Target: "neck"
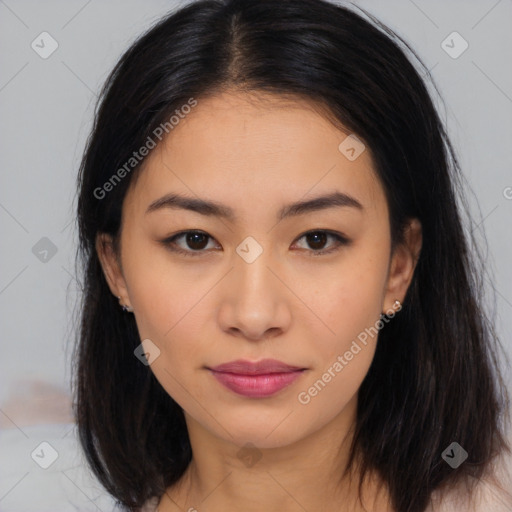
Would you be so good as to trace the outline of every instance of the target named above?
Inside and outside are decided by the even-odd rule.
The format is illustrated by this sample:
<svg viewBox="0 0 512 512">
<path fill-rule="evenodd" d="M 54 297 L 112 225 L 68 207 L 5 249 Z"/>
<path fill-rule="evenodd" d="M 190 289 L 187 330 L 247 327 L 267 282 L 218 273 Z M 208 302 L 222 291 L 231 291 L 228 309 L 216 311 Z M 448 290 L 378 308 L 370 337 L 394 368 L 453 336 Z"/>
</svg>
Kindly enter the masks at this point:
<svg viewBox="0 0 512 512">
<path fill-rule="evenodd" d="M 181 510 L 193 512 L 239 510 L 250 512 L 273 512 L 315 510 L 364 510 L 358 500 L 358 482 L 353 468 L 347 475 L 343 475 L 348 462 L 349 450 L 353 436 L 358 395 L 334 418 L 321 429 L 292 444 L 273 448 L 259 448 L 248 444 L 242 447 L 214 436 L 186 413 L 186 418 L 193 455 L 192 460 L 184 475 L 177 484 L 167 489 L 158 506 L 158 512 L 171 512 Z M 376 499 L 376 481 L 373 477 L 371 482 L 364 487 L 363 500 L 365 505 L 372 507 Z M 386 510 L 381 501 L 379 510 Z"/>
</svg>

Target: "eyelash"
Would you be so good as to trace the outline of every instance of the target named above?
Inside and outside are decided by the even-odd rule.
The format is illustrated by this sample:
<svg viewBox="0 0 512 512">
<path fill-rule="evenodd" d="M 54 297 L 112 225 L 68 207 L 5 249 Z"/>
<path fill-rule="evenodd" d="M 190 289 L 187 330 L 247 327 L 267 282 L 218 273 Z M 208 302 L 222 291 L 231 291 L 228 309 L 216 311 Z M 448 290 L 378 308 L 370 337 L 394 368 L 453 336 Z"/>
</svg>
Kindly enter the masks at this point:
<svg viewBox="0 0 512 512">
<path fill-rule="evenodd" d="M 187 231 L 183 231 L 176 234 L 161 241 L 162 244 L 167 248 L 172 251 L 186 256 L 195 257 L 202 255 L 205 251 L 203 250 L 185 250 L 175 245 L 175 240 L 189 234 L 196 233 L 204 235 L 210 239 L 214 238 L 202 231 L 196 230 L 189 230 Z M 339 250 L 343 246 L 350 245 L 351 241 L 339 233 L 328 230 L 311 230 L 301 235 L 297 240 L 299 240 L 311 234 L 325 234 L 335 239 L 338 244 L 334 247 L 329 249 L 317 250 L 312 250 L 311 255 L 313 257 L 329 254 Z"/>
</svg>

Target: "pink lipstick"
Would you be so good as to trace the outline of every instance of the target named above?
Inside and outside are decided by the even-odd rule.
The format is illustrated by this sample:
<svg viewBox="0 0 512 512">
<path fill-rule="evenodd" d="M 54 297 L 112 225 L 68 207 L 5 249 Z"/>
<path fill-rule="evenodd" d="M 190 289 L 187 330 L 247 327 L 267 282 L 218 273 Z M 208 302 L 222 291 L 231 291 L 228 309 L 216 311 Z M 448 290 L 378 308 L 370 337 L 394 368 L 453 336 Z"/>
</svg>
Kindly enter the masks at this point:
<svg viewBox="0 0 512 512">
<path fill-rule="evenodd" d="M 219 382 L 232 391 L 240 395 L 255 398 L 261 398 L 271 396 L 289 385 L 293 382 L 301 375 L 305 368 L 288 365 L 280 361 L 269 359 L 264 359 L 257 362 L 253 362 L 242 360 L 238 360 L 216 366 L 209 369 L 213 375 Z"/>
</svg>

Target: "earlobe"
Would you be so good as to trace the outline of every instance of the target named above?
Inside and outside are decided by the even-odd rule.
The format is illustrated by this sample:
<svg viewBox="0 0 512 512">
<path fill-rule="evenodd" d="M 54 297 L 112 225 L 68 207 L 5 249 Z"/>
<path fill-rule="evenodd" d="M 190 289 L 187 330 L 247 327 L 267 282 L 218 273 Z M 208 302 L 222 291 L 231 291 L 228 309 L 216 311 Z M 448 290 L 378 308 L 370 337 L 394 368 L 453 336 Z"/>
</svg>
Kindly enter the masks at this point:
<svg viewBox="0 0 512 512">
<path fill-rule="evenodd" d="M 384 311 L 388 311 L 397 300 L 403 303 L 406 294 L 412 280 L 417 263 L 420 255 L 422 244 L 422 234 L 421 223 L 415 218 L 410 220 L 404 231 L 403 242 L 395 248 L 391 261 L 383 307 Z"/>
<path fill-rule="evenodd" d="M 116 253 L 115 252 L 111 235 L 104 233 L 98 233 L 96 240 L 96 249 L 103 272 L 108 285 L 113 295 L 117 297 L 127 297 L 127 291 L 125 282 Z"/>
</svg>

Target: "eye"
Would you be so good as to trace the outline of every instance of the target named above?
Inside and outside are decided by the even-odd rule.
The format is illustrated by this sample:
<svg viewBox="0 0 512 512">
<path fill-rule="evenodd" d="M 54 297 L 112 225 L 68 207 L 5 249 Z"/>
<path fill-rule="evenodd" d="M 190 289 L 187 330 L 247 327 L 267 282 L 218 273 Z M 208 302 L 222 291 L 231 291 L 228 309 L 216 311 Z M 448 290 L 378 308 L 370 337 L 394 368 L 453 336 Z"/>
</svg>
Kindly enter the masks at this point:
<svg viewBox="0 0 512 512">
<path fill-rule="evenodd" d="M 207 251 L 203 250 L 207 248 L 209 239 L 214 240 L 211 236 L 204 232 L 196 230 L 191 230 L 178 233 L 162 241 L 162 244 L 172 251 L 188 256 L 198 256 Z M 316 256 L 327 254 L 337 251 L 342 246 L 350 244 L 350 240 L 339 233 L 326 230 L 317 230 L 305 233 L 298 238 L 298 240 L 305 239 L 310 247 L 312 248 L 311 255 Z M 334 246 L 328 249 L 323 249 L 329 237 L 335 241 Z M 176 242 L 182 239 L 186 247 L 181 246 Z"/>
<path fill-rule="evenodd" d="M 172 251 L 189 256 L 199 256 L 207 245 L 208 239 L 214 239 L 207 234 L 201 231 L 184 231 L 162 241 L 162 243 Z M 181 247 L 175 243 L 180 239 L 184 239 L 187 249 Z"/>
<path fill-rule="evenodd" d="M 314 231 L 310 231 L 302 235 L 298 240 L 305 238 L 309 246 L 313 248 L 311 256 L 317 256 L 332 253 L 340 249 L 342 246 L 350 244 L 350 240 L 339 233 L 325 230 L 318 230 Z M 323 249 L 329 237 L 335 240 L 335 244 L 331 248 Z"/>
</svg>

